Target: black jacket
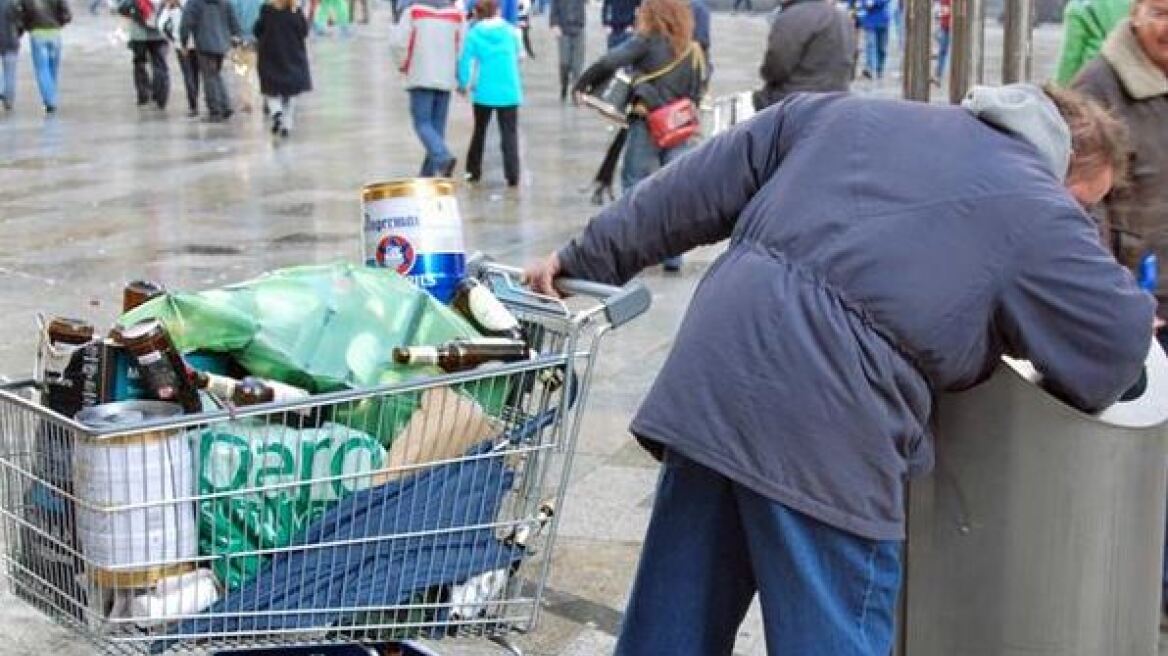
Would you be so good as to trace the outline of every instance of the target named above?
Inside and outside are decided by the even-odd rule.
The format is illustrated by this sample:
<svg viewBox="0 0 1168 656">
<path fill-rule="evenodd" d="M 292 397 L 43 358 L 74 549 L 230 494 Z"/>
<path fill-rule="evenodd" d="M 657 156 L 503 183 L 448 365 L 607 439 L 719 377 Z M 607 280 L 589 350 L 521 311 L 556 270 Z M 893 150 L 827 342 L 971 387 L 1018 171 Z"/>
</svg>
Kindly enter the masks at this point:
<svg viewBox="0 0 1168 656">
<path fill-rule="evenodd" d="M 772 24 L 766 53 L 759 72 L 765 86 L 754 95 L 755 108 L 760 109 L 775 103 L 790 94 L 802 91 L 830 92 L 835 91 L 847 91 L 852 73 L 852 60 L 854 49 L 854 29 L 847 15 L 825 0 L 797 0 L 785 5 Z"/>
<path fill-rule="evenodd" d="M 18 7 L 21 14 L 22 25 L 25 31 L 40 29 L 59 29 L 71 22 L 72 16 L 66 0 L 20 0 Z"/>
<path fill-rule="evenodd" d="M 640 0 L 603 0 L 602 7 L 602 24 L 617 31 L 622 31 L 633 25 L 636 20 L 636 11 L 640 4 Z"/>
<path fill-rule="evenodd" d="M 305 43 L 308 33 L 308 24 L 300 9 L 289 11 L 277 9 L 271 5 L 263 4 L 253 31 L 257 39 L 258 60 L 257 64 L 261 90 L 264 95 L 275 96 L 293 96 L 311 89 L 311 79 Z"/>
<path fill-rule="evenodd" d="M 20 38 L 23 30 L 19 4 L 14 0 L 0 0 L 0 54 L 19 51 Z"/>
<path fill-rule="evenodd" d="M 549 22 L 550 26 L 560 28 L 563 33 L 569 35 L 575 35 L 584 32 L 587 20 L 587 0 L 552 0 L 550 9 Z"/>
<path fill-rule="evenodd" d="M 632 70 L 634 77 L 649 75 L 668 66 L 677 58 L 667 40 L 661 35 L 646 36 L 637 34 L 603 56 L 582 73 L 574 90 L 587 93 L 603 84 L 618 70 L 626 67 Z M 704 90 L 704 67 L 699 67 L 696 62 L 701 61 L 700 48 L 694 48 L 687 60 L 682 62 L 669 72 L 651 81 L 633 85 L 633 99 L 652 110 L 679 98 L 688 97 L 698 103 Z"/>
<path fill-rule="evenodd" d="M 195 49 L 200 52 L 222 55 L 230 50 L 233 37 L 237 38 L 241 36 L 241 29 L 234 11 L 228 0 L 188 0 L 183 10 L 183 17 L 181 25 L 180 43 L 188 43 L 193 36 Z"/>
</svg>

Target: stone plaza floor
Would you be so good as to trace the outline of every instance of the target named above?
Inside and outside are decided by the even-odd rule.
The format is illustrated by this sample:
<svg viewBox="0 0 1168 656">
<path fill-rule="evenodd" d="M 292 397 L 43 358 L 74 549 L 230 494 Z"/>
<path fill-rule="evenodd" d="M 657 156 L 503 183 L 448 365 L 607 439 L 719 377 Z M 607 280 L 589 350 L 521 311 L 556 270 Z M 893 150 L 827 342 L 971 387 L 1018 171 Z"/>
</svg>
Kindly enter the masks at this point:
<svg viewBox="0 0 1168 656">
<path fill-rule="evenodd" d="M 315 90 L 301 101 L 296 129 L 289 140 L 272 140 L 258 113 L 237 113 L 227 125 L 188 120 L 174 58 L 170 109 L 135 108 L 128 52 L 111 16 L 91 16 L 78 6 L 76 23 L 65 30 L 59 115 L 43 116 L 26 51 L 22 51 L 16 112 L 0 118 L 0 309 L 0 373 L 19 378 L 31 371 L 36 335 L 35 314 L 83 315 L 104 326 L 114 319 L 124 281 L 145 277 L 178 289 L 198 289 L 244 279 L 275 267 L 360 258 L 359 189 L 366 182 L 416 174 L 423 153 L 409 126 L 406 94 L 388 56 L 389 6 L 374 0 L 373 24 L 359 27 L 351 38 L 315 37 L 310 44 Z M 681 275 L 651 269 L 642 276 L 655 295 L 650 313 L 612 336 L 604 345 L 564 507 L 542 622 L 536 631 L 517 640 L 531 656 L 590 656 L 611 652 L 649 514 L 657 467 L 627 434 L 626 424 L 664 357 L 695 283 L 720 248 L 710 247 L 688 255 Z M 520 113 L 522 180 L 518 190 L 504 189 L 497 137 L 489 138 L 483 184 L 458 191 L 469 247 L 518 265 L 548 252 L 575 234 L 595 211 L 584 192 L 612 135 L 596 115 L 557 100 L 553 40 L 541 18 L 532 33 L 537 57 L 524 63 L 527 101 Z M 716 14 L 713 33 L 714 93 L 721 94 L 753 87 L 768 28 L 763 16 Z M 94 650 L 0 592 L 0 655 L 81 656 Z M 470 104 L 454 99 L 448 141 L 462 162 L 471 129 Z M 1053 66 L 1059 31 L 1046 25 L 1036 33 L 1036 70 L 1042 78 Z M 766 653 L 755 610 L 741 630 L 735 653 L 746 656 Z M 502 654 L 482 644 L 450 642 L 435 646 L 445 654 Z M 882 84 L 857 84 L 857 92 L 897 96 L 899 79 L 891 74 Z M 602 32 L 594 23 L 589 32 L 589 60 L 601 51 Z M 989 43 L 1000 42 L 1000 29 L 990 26 Z M 229 72 L 238 99 L 241 79 Z"/>
</svg>

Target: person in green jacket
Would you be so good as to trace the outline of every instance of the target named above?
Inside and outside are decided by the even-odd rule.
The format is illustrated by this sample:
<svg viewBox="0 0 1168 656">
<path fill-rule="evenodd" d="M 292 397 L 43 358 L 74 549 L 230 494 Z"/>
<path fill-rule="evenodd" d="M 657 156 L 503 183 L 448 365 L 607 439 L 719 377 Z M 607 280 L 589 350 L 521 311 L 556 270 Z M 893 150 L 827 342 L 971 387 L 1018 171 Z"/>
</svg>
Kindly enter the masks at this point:
<svg viewBox="0 0 1168 656">
<path fill-rule="evenodd" d="M 1064 9 L 1064 38 L 1055 80 L 1061 86 L 1069 86 L 1081 68 L 1097 56 L 1106 38 L 1116 24 L 1130 13 L 1130 0 L 1070 0 Z"/>
</svg>

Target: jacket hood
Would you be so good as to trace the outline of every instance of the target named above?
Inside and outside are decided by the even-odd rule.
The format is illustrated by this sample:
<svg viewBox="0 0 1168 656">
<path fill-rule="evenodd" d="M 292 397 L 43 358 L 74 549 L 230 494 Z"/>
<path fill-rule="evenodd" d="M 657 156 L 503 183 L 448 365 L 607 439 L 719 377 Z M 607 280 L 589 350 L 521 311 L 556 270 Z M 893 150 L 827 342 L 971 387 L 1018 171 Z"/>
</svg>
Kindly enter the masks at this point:
<svg viewBox="0 0 1168 656">
<path fill-rule="evenodd" d="M 983 122 L 1020 137 L 1036 147 L 1053 174 L 1061 181 L 1065 181 L 1071 159 L 1071 136 L 1069 128 L 1054 104 L 1039 87 L 1031 84 L 1012 84 L 999 87 L 974 86 L 962 102 L 962 106 Z"/>
<path fill-rule="evenodd" d="M 474 28 L 479 37 L 488 48 L 505 47 L 510 47 L 516 37 L 516 28 L 500 16 L 479 21 Z"/>
<path fill-rule="evenodd" d="M 1127 92 L 1136 100 L 1143 100 L 1161 95 L 1168 95 L 1168 76 L 1152 62 L 1139 43 L 1131 25 L 1130 19 L 1126 18 L 1117 24 L 1106 40 L 1100 54 L 1115 71 L 1117 76 Z"/>
</svg>

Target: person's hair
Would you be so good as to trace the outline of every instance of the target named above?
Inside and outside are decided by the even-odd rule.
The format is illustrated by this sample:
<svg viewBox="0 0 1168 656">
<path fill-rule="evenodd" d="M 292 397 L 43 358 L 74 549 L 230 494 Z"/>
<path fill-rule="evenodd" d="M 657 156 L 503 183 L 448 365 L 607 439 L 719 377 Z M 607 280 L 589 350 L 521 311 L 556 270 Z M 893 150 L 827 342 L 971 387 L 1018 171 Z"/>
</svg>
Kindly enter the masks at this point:
<svg viewBox="0 0 1168 656">
<path fill-rule="evenodd" d="M 658 34 L 667 39 L 675 56 L 680 55 L 690 43 L 693 37 L 694 21 L 692 11 L 687 0 L 643 0 L 638 10 L 637 21 L 637 31 L 644 36 Z"/>
<path fill-rule="evenodd" d="M 1126 184 L 1131 150 L 1128 127 L 1097 102 L 1075 91 L 1048 84 L 1044 88 L 1045 93 L 1053 102 L 1070 129 L 1072 152 L 1070 169 L 1066 175 L 1069 182 L 1086 175 L 1092 175 L 1107 167 L 1111 168 L 1116 189 Z"/>
<path fill-rule="evenodd" d="M 497 0 L 477 0 L 477 1 L 474 7 L 474 16 L 479 19 L 486 19 L 494 17 L 498 11 L 498 4 Z"/>
<path fill-rule="evenodd" d="M 298 4 L 298 0 L 270 0 L 273 7 L 278 10 L 287 11 L 296 11 Z"/>
</svg>

